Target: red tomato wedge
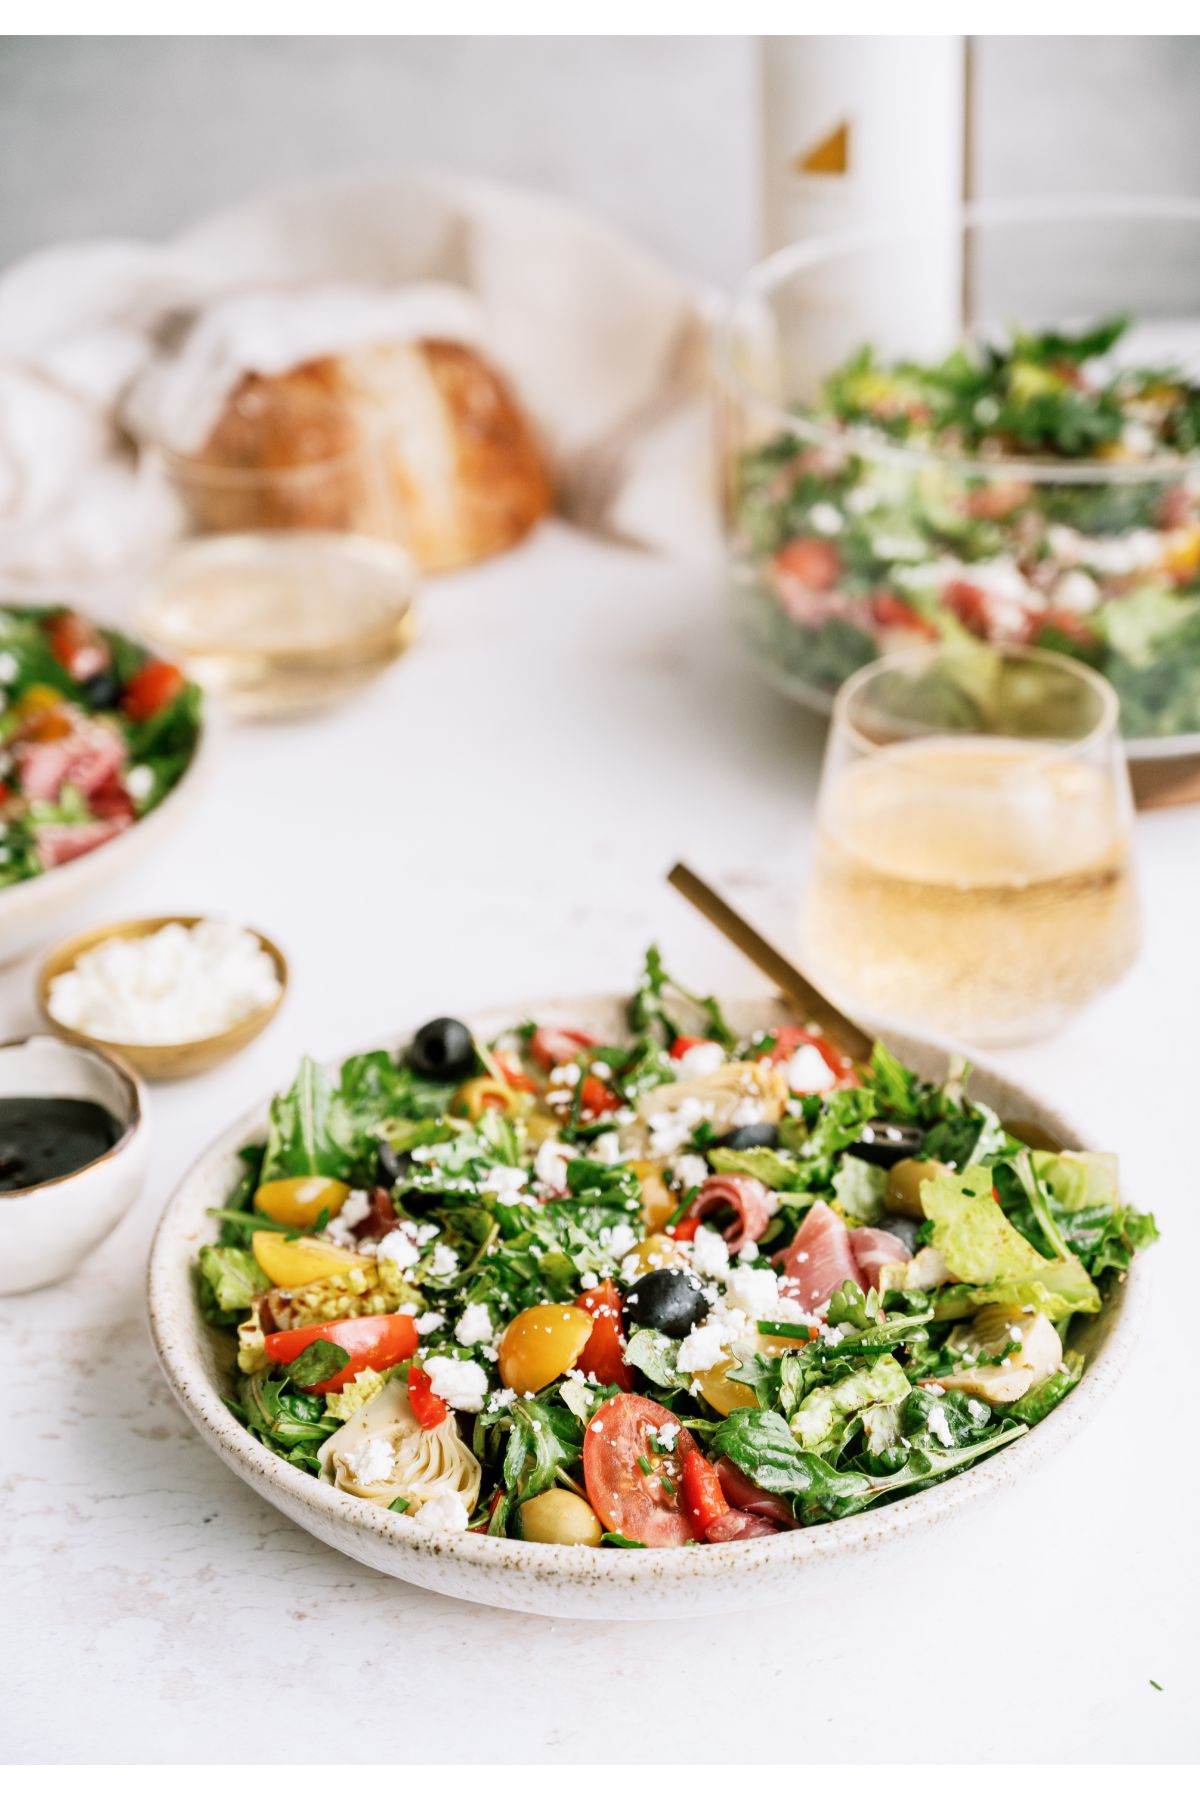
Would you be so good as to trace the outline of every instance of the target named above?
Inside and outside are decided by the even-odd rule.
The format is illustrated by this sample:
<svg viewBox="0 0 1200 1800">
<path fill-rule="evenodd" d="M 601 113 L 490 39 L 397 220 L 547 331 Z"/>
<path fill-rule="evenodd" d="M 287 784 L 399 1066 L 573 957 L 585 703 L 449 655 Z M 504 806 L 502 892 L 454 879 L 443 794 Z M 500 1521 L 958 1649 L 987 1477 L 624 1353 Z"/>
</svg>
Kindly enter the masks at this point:
<svg viewBox="0 0 1200 1800">
<path fill-rule="evenodd" d="M 497 1068 L 508 1086 L 517 1091 L 536 1092 L 536 1085 L 533 1079 L 523 1071 L 516 1068 L 504 1058 L 497 1056 L 495 1059 Z"/>
<path fill-rule="evenodd" d="M 681 1487 L 683 1462 L 697 1448 L 690 1434 L 669 1411 L 649 1398 L 623 1393 L 610 1399 L 597 1412 L 584 1432 L 584 1473 L 588 1500 L 606 1528 L 653 1548 L 683 1545 L 692 1540 L 693 1532 L 683 1508 Z M 664 1450 L 656 1434 L 665 1427 L 674 1439 L 671 1450 Z"/>
<path fill-rule="evenodd" d="M 592 1115 L 601 1115 L 618 1109 L 621 1104 L 620 1098 L 597 1076 L 589 1074 L 584 1077 L 580 1092 L 580 1109 L 583 1114 Z"/>
<path fill-rule="evenodd" d="M 815 590 L 826 590 L 833 587 L 841 572 L 840 558 L 836 550 L 827 540 L 817 537 L 801 537 L 791 541 L 778 552 L 775 559 L 776 568 L 784 575 L 792 577 L 805 587 Z"/>
<path fill-rule="evenodd" d="M 111 659 L 108 644 L 89 620 L 76 613 L 64 612 L 55 618 L 50 627 L 50 648 L 55 659 L 77 682 L 85 682 L 106 669 Z"/>
<path fill-rule="evenodd" d="M 821 1033 L 797 1026 L 781 1026 L 775 1033 L 774 1047 L 759 1059 L 776 1065 L 789 1061 L 796 1050 L 806 1044 L 816 1048 L 835 1077 L 839 1087 L 857 1083 L 852 1061 L 843 1054 L 832 1041 Z"/>
<path fill-rule="evenodd" d="M 593 1318 L 592 1332 L 575 1361 L 575 1367 L 604 1385 L 616 1385 L 626 1392 L 632 1391 L 633 1384 L 632 1373 L 624 1361 L 625 1338 L 621 1326 L 621 1297 L 616 1284 L 609 1280 L 582 1294 L 572 1303 Z"/>
<path fill-rule="evenodd" d="M 174 700 L 184 686 L 185 679 L 181 670 L 173 664 L 162 661 L 150 661 L 134 674 L 126 686 L 122 699 L 122 709 L 128 718 L 136 722 L 142 722 L 154 716 Z"/>
<path fill-rule="evenodd" d="M 593 1044 L 596 1040 L 587 1034 L 560 1028 L 539 1027 L 530 1040 L 529 1051 L 534 1060 L 547 1072 L 559 1065 L 572 1062 L 580 1050 Z"/>
<path fill-rule="evenodd" d="M 448 1415 L 448 1409 L 445 1401 L 433 1392 L 431 1379 L 425 1370 L 414 1365 L 409 1368 L 407 1385 L 410 1405 L 420 1427 L 424 1430 L 432 1430 L 444 1422 Z"/>
<path fill-rule="evenodd" d="M 414 1318 L 407 1314 L 386 1314 L 268 1333 L 263 1344 L 270 1362 L 287 1366 L 309 1345 L 320 1338 L 347 1350 L 349 1361 L 335 1376 L 306 1390 L 317 1393 L 337 1392 L 366 1369 L 383 1370 L 393 1367 L 414 1354 L 418 1344 L 418 1335 Z"/>
<path fill-rule="evenodd" d="M 721 1515 L 730 1511 L 716 1468 L 697 1451 L 689 1451 L 682 1461 L 682 1493 L 684 1509 L 696 1537 L 702 1541 L 706 1539 L 711 1526 Z"/>
</svg>

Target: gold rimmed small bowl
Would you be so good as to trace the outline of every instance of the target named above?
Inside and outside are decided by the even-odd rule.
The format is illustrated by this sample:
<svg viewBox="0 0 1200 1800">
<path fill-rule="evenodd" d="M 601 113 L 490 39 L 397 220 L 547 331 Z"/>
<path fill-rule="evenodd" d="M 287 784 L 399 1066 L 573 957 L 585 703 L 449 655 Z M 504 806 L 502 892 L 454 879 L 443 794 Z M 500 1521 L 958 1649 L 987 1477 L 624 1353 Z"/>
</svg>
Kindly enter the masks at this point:
<svg viewBox="0 0 1200 1800">
<path fill-rule="evenodd" d="M 144 938 L 175 923 L 189 929 L 205 921 L 203 915 L 164 915 L 109 924 L 78 933 L 59 944 L 43 961 L 37 979 L 37 1003 L 43 1019 L 58 1036 L 75 1044 L 118 1054 L 149 1081 L 168 1081 L 208 1071 L 241 1052 L 265 1029 L 282 1005 L 289 979 L 288 965 L 282 952 L 270 939 L 250 925 L 245 927 L 272 961 L 280 986 L 275 998 L 262 1005 L 222 1032 L 197 1039 L 172 1043 L 135 1044 L 93 1036 L 71 1028 L 56 1018 L 50 1008 L 50 990 L 56 978 L 74 968 L 82 956 L 106 941 Z"/>
</svg>

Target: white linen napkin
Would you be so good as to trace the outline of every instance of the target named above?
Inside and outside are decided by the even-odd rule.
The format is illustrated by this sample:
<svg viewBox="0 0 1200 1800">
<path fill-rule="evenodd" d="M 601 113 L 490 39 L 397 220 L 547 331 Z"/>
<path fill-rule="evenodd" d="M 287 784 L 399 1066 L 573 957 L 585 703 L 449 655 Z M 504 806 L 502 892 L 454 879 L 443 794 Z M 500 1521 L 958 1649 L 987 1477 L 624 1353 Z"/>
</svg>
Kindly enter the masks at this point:
<svg viewBox="0 0 1200 1800">
<path fill-rule="evenodd" d="M 439 334 L 479 344 L 508 376 L 549 450 L 565 515 L 584 529 L 662 553 L 710 555 L 717 542 L 706 392 L 706 332 L 700 293 L 610 229 L 555 199 L 467 179 L 429 176 L 344 184 L 272 195 L 215 216 L 160 246 L 117 242 L 64 245 L 32 256 L 0 276 L 0 581 L 9 597 L 63 596 L 114 611 L 179 529 L 178 512 L 154 464 L 138 454 L 138 438 L 192 448 L 204 440 L 227 394 L 246 370 L 279 371 L 314 356 L 381 340 Z"/>
</svg>

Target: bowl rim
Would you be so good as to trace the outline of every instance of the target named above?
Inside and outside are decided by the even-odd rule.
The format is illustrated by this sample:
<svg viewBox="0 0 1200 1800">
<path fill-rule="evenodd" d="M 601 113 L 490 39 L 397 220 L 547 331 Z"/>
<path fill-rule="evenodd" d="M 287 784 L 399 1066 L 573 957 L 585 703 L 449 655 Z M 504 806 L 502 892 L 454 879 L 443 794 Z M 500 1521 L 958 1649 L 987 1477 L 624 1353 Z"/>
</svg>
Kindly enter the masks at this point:
<svg viewBox="0 0 1200 1800">
<path fill-rule="evenodd" d="M 118 1053 L 101 1044 L 88 1041 L 68 1041 L 56 1033 L 38 1030 L 21 1037 L 0 1041 L 0 1052 L 25 1048 L 38 1043 L 47 1044 L 77 1057 L 90 1058 L 105 1064 L 115 1073 L 126 1092 L 129 1112 L 128 1120 L 118 1139 L 99 1156 L 75 1170 L 25 1187 L 0 1193 L 0 1205 L 76 1181 L 116 1158 L 127 1150 L 145 1126 L 146 1114 L 144 1087 L 134 1067 Z"/>
<path fill-rule="evenodd" d="M 3 949 L 2 933 L 6 911 L 18 911 L 18 902 L 34 894 L 59 900 L 73 889 L 86 889 L 111 852 L 119 857 L 130 842 L 143 841 L 137 837 L 145 828 L 156 829 L 156 821 L 174 816 L 184 795 L 192 798 L 212 772 L 223 727 L 211 693 L 197 682 L 201 695 L 200 716 L 192 754 L 174 784 L 156 805 L 133 821 L 127 829 L 80 857 L 0 890 L 0 953 Z"/>
<path fill-rule="evenodd" d="M 1090 458 L 988 457 L 892 443 L 857 427 L 840 427 L 759 391 L 737 366 L 735 335 L 741 310 L 800 272 L 848 254 L 942 234 L 955 229 L 1088 219 L 1200 224 L 1200 198 L 1184 195 L 1056 195 L 1028 198 L 1001 198 L 969 202 L 942 210 L 816 234 L 779 249 L 747 270 L 718 310 L 713 331 L 714 364 L 721 383 L 738 404 L 772 417 L 778 430 L 788 432 L 807 443 L 914 471 L 949 469 L 967 478 L 1024 481 L 1034 484 L 1115 486 L 1179 481 L 1200 470 L 1200 453 L 1185 457 L 1106 462 Z"/>
<path fill-rule="evenodd" d="M 1125 1371 L 1149 1297 L 1144 1261 L 1135 1257 L 1123 1287 L 1119 1333 L 1111 1333 L 1077 1385 L 1049 1416 L 1002 1451 L 954 1478 L 875 1510 L 745 1544 L 705 1545 L 702 1561 L 675 1548 L 631 1550 L 618 1556 L 602 1549 L 537 1544 L 477 1534 L 423 1531 L 415 1521 L 321 1482 L 278 1457 L 237 1424 L 190 1338 L 199 1324 L 192 1273 L 197 1241 L 187 1237 L 193 1188 L 265 1125 L 269 1096 L 245 1113 L 195 1159 L 163 1210 L 152 1244 L 147 1268 L 147 1301 L 151 1336 L 166 1382 L 199 1433 L 252 1487 L 303 1525 L 305 1514 L 321 1514 L 329 1530 L 396 1548 L 410 1565 L 402 1577 L 420 1582 L 419 1565 L 457 1564 L 470 1571 L 539 1579 L 591 1581 L 611 1596 L 640 1589 L 650 1580 L 660 1589 L 695 1589 L 709 1576 L 715 1590 L 740 1569 L 778 1574 L 844 1554 L 861 1553 L 907 1530 L 939 1523 L 974 1498 L 984 1498 L 1063 1443 L 1090 1421 Z M 468 1013 L 475 1030 L 495 1033 L 522 1016 L 562 1017 L 581 1021 L 623 1002 L 626 995 L 593 992 L 570 1000 L 529 1000 Z M 1020 1093 L 1035 1113 L 1052 1114 L 1070 1143 L 1087 1148 L 1089 1135 L 986 1061 L 973 1060 L 974 1073 Z M 728 997 L 727 1004 L 781 1017 L 790 1010 L 776 997 L 760 994 Z M 903 1033 L 903 1054 L 947 1051 L 946 1040 Z M 368 1048 L 398 1048 L 412 1033 L 401 1032 Z M 323 1065 L 335 1070 L 343 1056 Z"/>
<path fill-rule="evenodd" d="M 290 971 L 286 956 L 274 941 L 253 925 L 231 920 L 250 933 L 272 961 L 280 984 L 275 997 L 221 1031 L 198 1038 L 149 1043 L 134 1043 L 92 1035 L 62 1023 L 49 1010 L 49 992 L 52 982 L 75 967 L 80 957 L 109 939 L 139 939 L 173 923 L 188 928 L 220 918 L 217 914 L 167 914 L 138 916 L 86 928 L 59 941 L 41 958 L 35 982 L 38 1009 L 50 1032 L 62 1040 L 85 1049 L 94 1049 L 134 1065 L 146 1054 L 209 1051 L 227 1045 L 230 1052 L 267 1027 L 281 1007 L 290 983 Z"/>
</svg>

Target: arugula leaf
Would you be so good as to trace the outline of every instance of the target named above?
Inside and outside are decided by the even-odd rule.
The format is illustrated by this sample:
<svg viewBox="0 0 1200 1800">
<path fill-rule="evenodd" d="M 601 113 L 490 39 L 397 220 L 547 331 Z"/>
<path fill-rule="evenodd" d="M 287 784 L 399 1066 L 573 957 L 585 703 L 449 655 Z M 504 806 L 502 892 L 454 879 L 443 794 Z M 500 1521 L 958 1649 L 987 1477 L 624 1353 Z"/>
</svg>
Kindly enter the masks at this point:
<svg viewBox="0 0 1200 1800">
<path fill-rule="evenodd" d="M 336 1092 L 319 1064 L 305 1056 L 293 1086 L 271 1103 L 268 1137 L 261 1173 L 262 1182 L 309 1174 L 317 1174 L 341 1179 L 349 1172 L 351 1158 L 336 1134 L 334 1097 Z"/>
<path fill-rule="evenodd" d="M 642 1033 L 660 1032 L 667 1046 L 679 1035 L 686 1035 L 686 1026 L 693 1022 L 665 1010 L 679 1000 L 703 1018 L 706 1035 L 731 1052 L 736 1046 L 736 1038 L 714 997 L 697 995 L 686 989 L 666 972 L 657 946 L 651 945 L 647 951 L 642 978 L 629 1003 L 628 1018 L 631 1028 Z"/>
<path fill-rule="evenodd" d="M 523 1397 L 513 1402 L 510 1413 L 511 1423 L 502 1467 L 504 1486 L 521 1502 L 552 1487 L 560 1470 L 577 1461 L 582 1453 L 583 1440 L 581 1423 L 566 1407 Z"/>
<path fill-rule="evenodd" d="M 1080 1380 L 1084 1367 L 1084 1357 L 1076 1351 L 1066 1351 L 1063 1366 L 1007 1408 L 1007 1416 L 1031 1426 L 1037 1424 L 1052 1411 Z"/>
<path fill-rule="evenodd" d="M 254 1435 L 288 1460 L 314 1473 L 319 1473 L 318 1450 L 323 1441 L 341 1426 L 338 1419 L 326 1416 L 324 1398 L 295 1390 L 288 1379 L 269 1378 L 264 1372 L 242 1377 L 238 1390 L 238 1402 L 229 1402 L 231 1410 Z"/>
<path fill-rule="evenodd" d="M 268 1290 L 271 1284 L 249 1250 L 228 1246 L 206 1245 L 201 1249 L 198 1260 L 198 1276 L 201 1304 L 207 1318 L 218 1325 L 236 1324 L 241 1315 L 249 1311 L 257 1297 Z"/>
<path fill-rule="evenodd" d="M 344 1347 L 324 1339 L 317 1338 L 307 1345 L 295 1359 L 287 1365 L 288 1378 L 295 1386 L 307 1389 L 329 1380 L 345 1368 L 350 1359 L 349 1353 Z"/>
</svg>

